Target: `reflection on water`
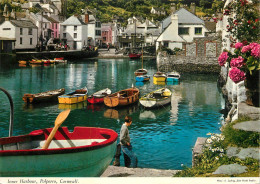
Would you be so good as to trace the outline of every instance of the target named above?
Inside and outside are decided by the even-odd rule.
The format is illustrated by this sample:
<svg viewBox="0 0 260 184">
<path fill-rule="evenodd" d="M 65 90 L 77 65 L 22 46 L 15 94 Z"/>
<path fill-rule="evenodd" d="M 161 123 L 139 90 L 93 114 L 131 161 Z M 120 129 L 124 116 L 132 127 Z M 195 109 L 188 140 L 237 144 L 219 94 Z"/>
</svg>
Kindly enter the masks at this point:
<svg viewBox="0 0 260 184">
<path fill-rule="evenodd" d="M 87 107 L 87 101 L 82 102 L 73 104 L 59 104 L 58 107 L 59 109 L 64 110 L 69 109 L 73 110 L 78 109 L 82 109 Z"/>
<path fill-rule="evenodd" d="M 102 59 L 98 60 L 95 59 L 91 60 L 83 60 L 73 63 L 53 65 L 45 67 L 31 67 L 33 66 L 21 67 L 17 66 L 4 68 L 0 64 L 0 86 L 6 89 L 12 95 L 14 102 L 14 135 L 19 135 L 26 134 L 34 130 L 43 128 L 52 127 L 58 114 L 65 109 L 69 108 L 72 109 L 70 114 L 63 124 L 71 130 L 76 126 L 84 126 L 110 128 L 119 133 L 125 115 L 130 115 L 134 119 L 130 128 L 130 135 L 134 150 L 138 158 L 138 163 L 139 167 L 155 168 L 162 169 L 182 169 L 181 164 L 191 165 L 191 149 L 194 145 L 197 137 L 204 137 L 209 132 L 219 132 L 219 124 L 222 120 L 222 116 L 219 112 L 223 107 L 223 99 L 217 88 L 217 75 L 189 74 L 184 73 L 179 84 L 172 84 L 164 83 L 155 85 L 152 80 L 139 85 L 135 83 L 135 79 L 134 72 L 141 67 L 141 61 L 132 62 L 127 59 Z M 127 107 L 114 109 L 110 109 L 102 105 L 95 105 L 83 103 L 68 105 L 55 104 L 25 105 L 22 99 L 24 93 L 36 93 L 54 89 L 65 88 L 67 93 L 86 86 L 90 94 L 105 88 L 109 88 L 113 92 L 132 87 L 132 83 L 136 85 L 140 91 L 140 96 L 164 87 L 169 88 L 173 93 L 171 100 L 171 104 L 158 109 L 146 110 L 137 104 Z M 8 136 L 9 120 L 9 103 L 7 98 L 4 94 L 0 93 L 0 137 Z M 144 66 L 148 71 L 148 75 L 152 76 L 157 70 L 155 60 L 144 60 Z"/>
</svg>

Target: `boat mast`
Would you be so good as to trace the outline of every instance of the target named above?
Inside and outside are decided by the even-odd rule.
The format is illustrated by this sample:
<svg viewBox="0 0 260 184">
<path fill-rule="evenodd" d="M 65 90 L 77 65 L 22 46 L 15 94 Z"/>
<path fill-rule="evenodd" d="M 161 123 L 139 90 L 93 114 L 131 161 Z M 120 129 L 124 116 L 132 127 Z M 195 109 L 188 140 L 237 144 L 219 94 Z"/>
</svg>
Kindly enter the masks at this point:
<svg viewBox="0 0 260 184">
<path fill-rule="evenodd" d="M 143 69 L 143 45 L 142 47 L 142 71 Z"/>
</svg>

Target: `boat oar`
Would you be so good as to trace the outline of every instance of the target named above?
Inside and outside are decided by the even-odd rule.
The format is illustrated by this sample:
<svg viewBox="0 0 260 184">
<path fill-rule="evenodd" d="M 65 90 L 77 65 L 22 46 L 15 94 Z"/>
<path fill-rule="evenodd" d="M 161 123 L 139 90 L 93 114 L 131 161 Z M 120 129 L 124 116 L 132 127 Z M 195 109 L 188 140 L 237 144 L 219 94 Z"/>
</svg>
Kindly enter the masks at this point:
<svg viewBox="0 0 260 184">
<path fill-rule="evenodd" d="M 61 124 L 63 123 L 68 116 L 70 112 L 70 109 L 68 109 L 64 111 L 59 114 L 56 119 L 55 122 L 54 128 L 52 130 L 45 143 L 43 147 L 41 148 L 44 149 L 48 149 L 49 146 L 52 140 Z"/>
</svg>

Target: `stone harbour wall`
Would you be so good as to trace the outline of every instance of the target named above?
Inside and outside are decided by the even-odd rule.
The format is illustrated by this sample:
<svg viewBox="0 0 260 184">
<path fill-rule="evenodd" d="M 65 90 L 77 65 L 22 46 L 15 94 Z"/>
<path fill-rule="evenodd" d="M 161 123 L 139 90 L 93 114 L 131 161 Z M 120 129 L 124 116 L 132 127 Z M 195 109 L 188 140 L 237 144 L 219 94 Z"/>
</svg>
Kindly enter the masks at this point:
<svg viewBox="0 0 260 184">
<path fill-rule="evenodd" d="M 196 37 L 192 43 L 187 43 L 183 44 L 183 50 L 175 55 L 169 55 L 165 52 L 159 52 L 157 56 L 157 65 L 160 71 L 168 72 L 169 71 L 175 70 L 179 72 L 186 72 L 209 73 L 220 73 L 220 67 L 218 64 L 218 57 L 221 52 L 221 38 L 218 36 L 210 36 L 212 37 L 197 38 Z"/>
</svg>

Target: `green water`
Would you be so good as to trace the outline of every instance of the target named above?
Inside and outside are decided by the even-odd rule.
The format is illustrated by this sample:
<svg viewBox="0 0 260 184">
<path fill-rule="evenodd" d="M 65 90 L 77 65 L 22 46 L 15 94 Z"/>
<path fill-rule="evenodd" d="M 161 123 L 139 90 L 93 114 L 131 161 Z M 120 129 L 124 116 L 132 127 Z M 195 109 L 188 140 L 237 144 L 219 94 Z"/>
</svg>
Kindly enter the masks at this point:
<svg viewBox="0 0 260 184">
<path fill-rule="evenodd" d="M 197 137 L 205 137 L 208 132 L 219 132 L 223 116 L 219 111 L 223 108 L 224 102 L 220 93 L 217 88 L 217 75 L 210 75 L 182 73 L 180 84 L 158 85 L 154 85 L 152 78 L 149 82 L 143 83 L 135 83 L 134 71 L 142 66 L 140 61 L 133 61 L 126 59 L 103 59 L 93 60 L 84 60 L 50 66 L 31 67 L 5 66 L 0 64 L 0 87 L 7 89 L 13 98 L 14 104 L 14 131 L 13 135 L 20 135 L 29 133 L 34 130 L 43 128 L 52 127 L 57 116 L 61 111 L 67 108 L 71 108 L 72 110 L 68 118 L 63 124 L 71 130 L 76 126 L 104 127 L 112 129 L 119 133 L 125 115 L 129 115 L 133 117 L 133 125 L 129 128 L 132 143 L 136 154 L 138 158 L 138 167 L 165 169 L 182 169 L 181 164 L 190 166 L 192 157 L 192 148 L 196 141 Z M 165 86 L 174 91 L 171 104 L 160 109 L 147 110 L 142 108 L 138 103 L 132 106 L 118 109 L 109 109 L 103 105 L 95 106 L 87 104 L 86 102 L 68 106 L 56 104 L 25 105 L 22 99 L 23 93 L 36 93 L 64 87 L 67 93 L 86 86 L 91 94 L 101 89 L 108 87 L 114 92 L 131 87 L 132 84 L 138 87 L 142 95 Z M 9 103 L 7 97 L 0 91 L 0 137 L 8 137 L 9 119 Z M 148 75 L 152 75 L 156 70 L 156 64 L 155 60 L 144 60 L 144 66 L 148 71 Z"/>
</svg>

